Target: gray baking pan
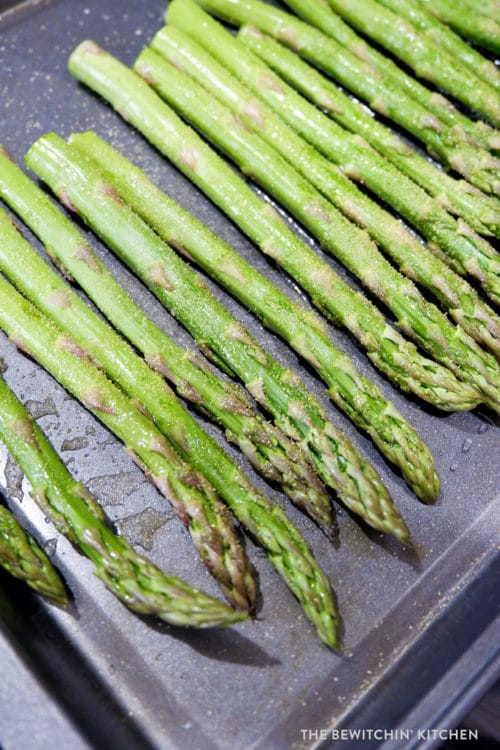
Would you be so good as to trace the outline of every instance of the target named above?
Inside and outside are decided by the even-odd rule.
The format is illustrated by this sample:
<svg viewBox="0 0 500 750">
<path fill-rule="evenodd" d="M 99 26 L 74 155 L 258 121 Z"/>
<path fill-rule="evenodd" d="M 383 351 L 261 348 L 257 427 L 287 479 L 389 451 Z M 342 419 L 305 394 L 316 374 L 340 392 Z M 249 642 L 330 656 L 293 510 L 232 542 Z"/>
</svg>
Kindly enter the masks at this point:
<svg viewBox="0 0 500 750">
<path fill-rule="evenodd" d="M 91 565 L 61 539 L 28 497 L 26 484 L 13 463 L 0 448 L 0 481 L 12 506 L 45 545 L 75 594 L 72 608 L 66 612 L 46 604 L 5 577 L 0 577 L 1 633 L 0 667 L 10 673 L 0 694 L 0 744 L 7 750 L 32 750 L 52 746 L 147 749 L 222 750 L 343 747 L 335 732 L 341 729 L 378 729 L 349 747 L 432 747 L 440 740 L 418 735 L 418 729 L 453 726 L 470 701 L 492 681 L 498 667 L 495 628 L 499 560 L 497 550 L 499 433 L 489 412 L 440 415 L 401 395 L 373 369 L 361 350 L 346 335 L 331 329 L 332 340 L 352 357 L 359 369 L 379 385 L 416 427 L 433 451 L 442 482 L 442 493 L 435 507 L 422 506 L 366 439 L 330 405 L 323 385 L 284 345 L 220 289 L 211 284 L 217 295 L 279 360 L 296 369 L 325 406 L 332 420 L 376 466 L 409 523 L 415 545 L 410 550 L 365 528 L 339 509 L 340 540 L 334 547 L 309 521 L 287 505 L 283 496 L 257 478 L 239 455 L 233 454 L 271 499 L 283 505 L 304 534 L 335 587 L 343 619 L 342 649 L 336 654 L 323 647 L 299 607 L 261 551 L 247 540 L 248 551 L 259 573 L 263 604 L 257 621 L 223 631 L 199 633 L 170 628 L 128 613 L 92 575 Z M 285 276 L 269 264 L 217 210 L 106 105 L 67 74 L 66 61 L 74 45 L 91 37 L 129 64 L 162 23 L 164 0 L 55 0 L 20 4 L 0 3 L 0 139 L 21 163 L 29 144 L 48 130 L 67 136 L 90 127 L 125 152 L 176 199 L 202 219 L 293 298 L 308 304 Z M 157 563 L 217 596 L 219 590 L 196 558 L 188 538 L 167 505 L 108 432 L 40 368 L 0 335 L 0 355 L 5 359 L 7 381 L 29 407 L 75 476 L 87 483 L 121 533 Z M 92 235 L 88 238 L 123 284 L 150 315 L 183 345 L 194 345 L 189 336 Z M 382 730 L 402 729 L 401 736 L 383 736 Z M 223 442 L 215 427 L 204 426 Z"/>
</svg>

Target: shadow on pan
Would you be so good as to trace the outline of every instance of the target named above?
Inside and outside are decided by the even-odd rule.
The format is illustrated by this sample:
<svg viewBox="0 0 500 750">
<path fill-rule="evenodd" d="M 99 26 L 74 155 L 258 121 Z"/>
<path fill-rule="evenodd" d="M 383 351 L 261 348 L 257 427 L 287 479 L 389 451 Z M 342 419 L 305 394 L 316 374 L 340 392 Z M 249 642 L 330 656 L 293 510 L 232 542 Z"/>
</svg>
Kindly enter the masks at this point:
<svg viewBox="0 0 500 750">
<path fill-rule="evenodd" d="M 86 661 L 85 656 L 73 646 L 45 609 L 38 598 L 18 582 L 2 572 L 0 576 L 0 634 L 6 637 L 32 674 L 36 676 L 47 692 L 61 706 L 90 745 L 97 750 L 108 750 L 112 746 L 124 750 L 153 750 L 153 746 L 124 708 L 114 698 Z"/>
</svg>

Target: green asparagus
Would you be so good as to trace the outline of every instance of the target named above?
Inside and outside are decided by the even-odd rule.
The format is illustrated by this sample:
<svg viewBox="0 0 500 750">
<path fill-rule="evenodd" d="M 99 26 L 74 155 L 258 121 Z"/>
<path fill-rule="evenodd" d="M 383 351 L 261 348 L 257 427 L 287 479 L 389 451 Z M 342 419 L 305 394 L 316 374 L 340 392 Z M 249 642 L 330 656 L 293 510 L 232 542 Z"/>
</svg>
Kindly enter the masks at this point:
<svg viewBox="0 0 500 750">
<path fill-rule="evenodd" d="M 61 605 L 66 605 L 68 598 L 64 585 L 59 575 L 46 555 L 35 541 L 21 526 L 13 515 L 7 508 L 0 504 L 0 566 L 13 576 L 23 581 L 38 593 L 53 600 Z M 0 382 L 0 393 L 3 386 Z"/>
<path fill-rule="evenodd" d="M 116 596 L 133 611 L 143 614 L 153 614 L 174 625 L 205 627 L 231 624 L 246 619 L 246 613 L 236 611 L 176 578 L 164 573 L 139 554 L 122 538 L 117 537 L 105 523 L 103 512 L 83 485 L 73 479 L 48 441 L 25 408 L 0 377 L 0 437 L 17 461 L 31 483 L 34 499 L 57 528 L 95 564 L 95 573 Z M 9 314 L 4 310 L 12 304 L 12 313 L 20 312 L 19 327 L 23 317 L 30 309 L 26 302 L 0 276 L 0 287 L 2 291 L 2 319 L 7 321 Z M 47 341 L 56 345 L 60 335 L 47 327 Z M 59 599 L 65 594 L 59 582 L 54 592 Z M 21 570 L 31 577 L 37 561 L 32 565 Z M 0 524 L 0 547 L 7 540 Z M 14 319 L 6 327 L 19 330 Z"/>
<path fill-rule="evenodd" d="M 462 67 L 459 61 L 452 58 L 429 38 L 419 32 L 413 24 L 401 16 L 398 12 L 394 13 L 375 0 L 327 0 L 330 7 L 352 26 L 366 37 L 371 39 L 408 65 L 418 77 L 428 80 L 483 116 L 496 126 L 500 125 L 500 101 L 493 88 L 475 75 L 474 71 Z"/>
<path fill-rule="evenodd" d="M 179 206 L 160 190 L 136 167 L 93 133 L 88 133 L 80 136 L 72 136 L 71 141 L 93 158 L 103 171 L 107 179 L 118 191 L 121 197 L 172 246 L 180 247 L 196 262 L 210 273 L 246 305 L 262 316 L 266 316 L 267 322 L 272 328 L 298 332 L 301 328 L 314 326 L 315 321 L 246 263 L 238 254 L 215 236 L 193 216 Z M 397 529 L 400 525 L 399 516 L 378 478 L 372 477 L 372 467 L 365 467 L 360 456 L 351 454 L 352 446 L 344 446 L 345 438 L 338 443 L 338 494 L 348 508 L 359 514 L 374 528 L 387 529 L 389 520 Z M 317 332 L 322 333 L 321 323 L 317 320 Z M 349 489 L 353 481 L 356 489 Z M 323 340 L 328 340 L 323 332 Z"/>
<path fill-rule="evenodd" d="M 428 149 L 448 166 L 461 174 L 482 190 L 500 195 L 500 181 L 497 176 L 500 160 L 464 140 L 459 142 L 451 136 L 457 131 L 444 124 L 427 108 L 407 94 L 391 77 L 383 76 L 371 60 L 363 60 L 332 37 L 286 13 L 258 0 L 200 0 L 199 5 L 231 22 L 250 23 L 277 38 L 326 71 L 381 114 L 392 119 L 426 145 Z M 304 15 L 307 9 L 307 21 L 320 23 L 327 34 L 331 31 L 325 24 L 336 17 L 321 0 L 301 0 L 299 12 Z M 175 24 L 171 3 L 168 8 L 167 19 Z M 441 107 L 444 113 L 451 113 L 446 107 Z M 442 98 L 432 93 L 433 100 Z"/>
<path fill-rule="evenodd" d="M 402 276 L 384 258 L 366 233 L 351 223 L 283 158 L 258 135 L 249 132 L 229 111 L 192 79 L 150 50 L 145 48 L 135 63 L 135 67 L 165 100 L 213 141 L 274 198 L 278 201 L 316 237 L 322 245 L 347 267 L 366 286 L 391 309 L 405 333 L 413 337 L 437 361 L 449 368 L 462 380 L 476 389 L 491 408 L 500 410 L 500 369 L 493 356 L 479 349 L 471 338 L 459 327 L 455 326 L 432 304 L 427 302 L 410 280 Z M 468 395 L 473 396 L 473 392 L 468 388 Z"/>
<path fill-rule="evenodd" d="M 207 566 L 213 569 L 221 556 L 231 578 L 242 579 L 246 602 L 233 583 L 229 595 L 239 605 L 254 606 L 256 589 L 241 545 L 234 544 L 228 530 L 222 527 L 223 535 L 216 530 L 221 526 L 219 512 L 226 525 L 226 508 L 212 508 L 209 529 L 205 528 L 202 503 L 193 507 L 206 482 L 190 468 L 188 474 L 177 457 L 178 468 L 173 477 L 165 477 L 164 459 L 168 446 L 153 424 L 113 385 L 93 366 L 79 365 L 75 358 L 85 352 L 76 343 L 63 334 L 36 308 L 31 307 L 27 318 L 8 318 L 0 312 L 0 325 L 18 342 L 27 347 L 67 385 L 91 407 L 105 423 L 113 427 L 116 419 L 126 438 L 135 427 L 130 417 L 134 417 L 138 428 L 144 433 L 137 449 L 128 441 L 129 447 L 146 467 L 160 490 L 172 492 L 172 483 L 183 481 L 192 492 L 194 500 L 189 508 L 177 507 L 179 514 L 192 513 L 195 528 L 206 547 L 211 537 L 218 535 L 218 544 L 205 559 Z M 240 473 L 243 484 L 231 505 L 239 520 L 266 551 L 270 560 L 295 595 L 325 643 L 335 646 L 338 640 L 338 617 L 330 585 L 314 558 L 307 544 L 279 506 L 273 506 L 259 493 L 250 490 L 247 479 Z M 56 281 L 52 282 L 39 278 L 43 289 L 52 288 L 52 304 L 47 299 L 48 307 L 57 311 L 62 298 L 65 311 L 78 310 L 91 332 L 87 339 L 99 333 L 98 316 L 92 320 L 71 294 Z M 13 237 L 11 246 L 26 258 L 26 270 L 40 264 L 34 260 L 28 244 Z M 180 442 L 186 444 L 193 435 L 187 420 L 183 422 L 173 416 L 173 427 L 178 432 Z M 94 382 L 89 403 L 88 391 L 77 379 L 78 367 L 82 367 L 82 374 Z M 222 450 L 212 450 L 207 459 L 214 462 L 224 459 Z M 22 271 L 16 277 L 34 296 L 35 290 L 25 281 Z M 60 346 L 65 346 L 68 341 L 79 354 L 75 355 Z M 44 344 L 51 344 L 52 359 L 45 353 Z M 151 379 L 142 382 L 144 392 L 150 388 Z M 206 440 L 197 449 L 201 454 L 207 446 Z M 81 336 L 84 325 L 80 321 L 79 328 Z M 227 458 L 223 466 L 232 466 Z M 222 583 L 224 589 L 230 585 L 228 581 Z M 114 347 L 114 342 L 109 336 L 108 343 Z M 10 287 L 11 295 L 19 295 Z M 92 351 L 98 352 L 97 342 Z M 153 454 L 153 463 L 148 454 Z"/>
<path fill-rule="evenodd" d="M 408 145 L 395 133 L 369 114 L 363 106 L 349 97 L 335 84 L 295 53 L 252 27 L 244 27 L 239 30 L 238 38 L 281 76 L 343 127 L 357 134 L 399 169 L 437 199 L 450 212 L 464 218 L 469 225 L 481 234 L 500 236 L 500 204 L 497 199 L 481 193 L 464 180 L 454 179 Z M 500 149 L 500 138 L 497 145 Z"/>
<path fill-rule="evenodd" d="M 319 404 L 305 389 L 300 380 L 273 360 L 267 354 L 248 333 L 209 293 L 197 275 L 182 261 L 136 216 L 124 207 L 111 200 L 91 222 L 108 244 L 146 281 L 162 301 L 201 342 L 241 378 L 249 390 L 287 432 L 302 438 L 313 455 L 324 456 L 325 447 L 331 451 L 328 438 L 329 425 Z M 388 457 L 401 467 L 410 484 L 430 499 L 437 492 L 438 484 L 429 452 L 401 416 L 368 381 L 361 379 L 352 366 L 345 375 L 337 371 L 336 350 L 323 346 L 318 348 L 319 361 L 311 355 L 309 341 L 314 325 L 292 337 L 294 346 L 321 370 L 327 371 L 331 386 L 330 392 L 346 410 L 354 415 Z M 56 192 L 62 185 L 66 191 L 71 184 L 77 193 L 71 200 L 90 222 L 89 213 L 96 214 L 95 202 L 85 200 L 88 196 L 88 181 L 81 182 L 83 162 L 72 154 L 65 167 L 68 173 L 62 180 L 60 171 L 63 165 L 61 148 L 53 158 L 51 149 L 44 150 L 39 141 L 38 148 L 33 147 L 29 161 Z M 93 169 L 85 168 L 90 185 L 103 179 Z M 112 225 L 124 228 L 119 236 Z M 193 315 L 193 310 L 204 310 L 204 315 Z M 162 275 L 171 280 L 169 284 L 162 283 Z M 150 271 L 158 268 L 163 272 L 159 275 Z M 36 150 L 43 152 L 40 158 L 36 159 Z M 389 412 L 393 416 L 389 423 L 386 416 Z M 337 384 L 344 384 L 340 394 Z M 155 95 L 145 87 L 144 93 Z M 112 213 L 114 217 L 112 223 L 108 221 Z M 190 146 L 183 140 L 183 148 Z"/>
<path fill-rule="evenodd" d="M 449 27 L 441 22 L 419 4 L 418 0 L 378 0 L 382 5 L 407 19 L 429 39 L 430 39 L 469 70 L 498 91 L 500 91 L 500 73 L 493 62 L 489 60 L 468 44 Z M 480 5 L 477 1 L 473 0 L 474 8 L 469 11 L 471 13 L 480 11 Z M 500 15 L 500 8 L 498 4 L 496 12 Z"/>
<path fill-rule="evenodd" d="M 419 0 L 423 5 L 428 8 L 429 12 L 451 27 L 465 38 L 497 54 L 500 54 L 500 25 L 497 12 L 496 17 L 490 18 L 478 12 L 475 5 L 473 11 L 468 4 L 460 0 Z"/>
<path fill-rule="evenodd" d="M 17 345 L 39 361 L 74 395 L 124 442 L 128 450 L 144 469 L 161 492 L 171 501 L 175 512 L 188 529 L 204 563 L 217 579 L 228 599 L 241 609 L 254 610 L 256 594 L 251 565 L 233 527 L 229 513 L 206 480 L 176 454 L 148 417 L 141 412 L 137 405 L 108 380 L 96 366 L 91 363 L 86 352 L 15 291 L 13 287 L 0 277 L 0 288 L 2 295 L 2 308 L 0 312 L 0 326 Z M 15 246 L 24 240 L 2 210 L 2 242 Z M 182 431 L 182 423 L 177 424 L 178 429 Z"/>
<path fill-rule="evenodd" d="M 200 83 L 231 109 L 249 129 L 255 131 L 285 158 L 346 216 L 367 229 L 369 233 L 397 264 L 401 271 L 423 285 L 447 308 L 454 319 L 474 338 L 500 355 L 500 319 L 480 299 L 473 288 L 424 246 L 393 217 L 359 190 L 316 150 L 306 143 L 263 103 L 253 97 L 252 93 L 187 35 L 175 27 L 169 26 L 161 30 L 152 41 L 151 47 Z M 220 28 L 222 34 L 211 34 L 211 47 L 224 49 L 222 56 L 227 60 L 233 72 L 241 71 L 241 75 L 247 77 L 254 63 L 256 70 L 255 80 L 259 78 L 260 64 L 230 35 Z M 191 18 L 192 28 L 197 27 Z M 201 38 L 206 39 L 208 34 L 204 33 Z"/>
<path fill-rule="evenodd" d="M 304 506 L 317 503 L 327 509 L 323 520 L 329 527 L 332 521 L 329 500 L 323 500 L 324 491 L 307 457 L 298 445 L 254 411 L 244 391 L 234 383 L 221 381 L 202 359 L 189 351 L 185 351 L 159 329 L 132 300 L 115 280 L 78 231 L 53 205 L 43 192 L 34 185 L 9 158 L 0 145 L 0 196 L 35 232 L 72 277 L 79 282 L 98 307 L 144 356 L 150 366 L 173 382 L 178 393 L 225 428 L 226 437 L 237 444 L 256 469 L 269 480 L 280 484 L 293 501 Z M 344 460 L 350 461 L 349 451 L 354 451 L 353 447 L 346 443 Z M 224 486 L 229 493 L 230 489 L 227 479 L 232 473 L 228 465 Z M 340 483 L 348 483 L 348 477 L 337 471 Z M 359 492 L 369 492 L 369 488 L 365 487 L 361 476 Z M 239 477 L 237 486 L 246 485 Z M 76 252 L 85 246 L 85 253 Z"/>
</svg>

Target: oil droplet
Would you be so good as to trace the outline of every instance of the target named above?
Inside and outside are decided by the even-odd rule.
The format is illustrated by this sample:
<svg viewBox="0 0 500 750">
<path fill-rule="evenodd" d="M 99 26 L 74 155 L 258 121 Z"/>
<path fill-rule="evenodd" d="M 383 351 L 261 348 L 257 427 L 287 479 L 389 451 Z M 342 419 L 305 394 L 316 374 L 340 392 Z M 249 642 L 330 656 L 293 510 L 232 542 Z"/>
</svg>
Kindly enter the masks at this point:
<svg viewBox="0 0 500 750">
<path fill-rule="evenodd" d="M 22 489 L 23 473 L 17 464 L 12 458 L 10 454 L 7 454 L 7 459 L 5 467 L 5 477 L 8 494 L 17 500 L 22 501 L 24 494 Z"/>
<path fill-rule="evenodd" d="M 74 451 L 82 449 L 88 446 L 88 440 L 82 436 L 78 436 L 71 439 L 65 439 L 61 445 L 61 451 Z"/>
<path fill-rule="evenodd" d="M 51 557 L 55 554 L 57 546 L 57 538 L 52 538 L 48 540 L 43 544 L 43 549 L 47 556 Z"/>
<path fill-rule="evenodd" d="M 52 415 L 58 417 L 59 414 L 51 396 L 42 401 L 34 400 L 30 400 L 26 402 L 26 407 L 30 412 L 35 420 L 47 416 Z"/>
<path fill-rule="evenodd" d="M 149 507 L 138 513 L 125 518 L 116 523 L 119 530 L 129 541 L 132 545 L 139 545 L 148 551 L 152 549 L 154 535 L 158 529 L 162 526 L 169 520 L 165 513 L 160 512 L 151 507 Z"/>
<path fill-rule="evenodd" d="M 450 471 L 453 472 L 455 472 L 458 468 L 458 464 L 452 464 L 450 467 Z"/>
<path fill-rule="evenodd" d="M 467 438 L 464 442 L 462 446 L 462 452 L 464 453 L 468 453 L 470 450 L 472 446 L 473 441 L 469 438 Z"/>
<path fill-rule="evenodd" d="M 103 475 L 95 477 L 88 482 L 88 486 L 92 493 L 98 498 L 99 502 L 105 505 L 119 505 L 123 503 L 124 498 L 129 496 L 145 482 L 147 481 L 141 472 L 119 472 L 118 474 L 112 475 Z"/>
</svg>

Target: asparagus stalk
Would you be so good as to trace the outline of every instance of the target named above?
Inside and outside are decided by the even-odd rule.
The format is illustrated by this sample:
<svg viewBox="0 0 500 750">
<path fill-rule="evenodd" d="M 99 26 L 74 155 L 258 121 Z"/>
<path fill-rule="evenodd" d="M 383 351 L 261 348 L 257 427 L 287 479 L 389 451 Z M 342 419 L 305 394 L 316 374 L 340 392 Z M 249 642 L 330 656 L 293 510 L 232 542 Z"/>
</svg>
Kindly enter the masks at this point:
<svg viewBox="0 0 500 750">
<path fill-rule="evenodd" d="M 338 616 L 330 585 L 314 558 L 307 544 L 279 506 L 273 506 L 250 486 L 244 475 L 239 473 L 242 484 L 238 494 L 231 495 L 231 506 L 239 520 L 266 551 L 270 560 L 297 598 L 323 641 L 332 647 L 338 643 Z M 21 343 L 33 352 L 33 340 L 27 337 L 27 327 L 31 336 L 39 335 L 41 342 L 36 341 L 36 355 L 46 366 L 49 358 L 44 354 L 43 343 L 49 343 L 49 334 L 53 338 L 51 351 L 58 358 L 61 338 L 64 346 L 69 340 L 80 356 L 84 350 L 66 336 L 61 336 L 36 308 L 32 308 L 32 316 L 39 324 L 17 317 L 21 322 L 16 329 L 15 319 L 3 324 L 0 313 L 0 323 L 17 342 L 22 330 Z M 96 411 L 105 423 L 113 422 L 116 414 L 125 435 L 129 432 L 125 409 L 130 413 L 130 401 L 92 365 L 94 381 L 90 405 L 102 403 L 108 411 Z M 218 564 L 219 554 L 233 576 L 243 579 L 247 604 L 254 605 L 255 590 L 249 570 L 243 567 L 246 559 L 240 547 L 233 544 L 230 535 L 223 528 L 224 534 L 218 534 L 218 547 L 211 549 L 205 563 L 211 568 Z M 140 419 L 139 426 L 145 434 L 136 453 L 163 492 L 172 479 L 160 475 L 165 472 L 160 461 L 168 447 L 149 419 Z M 52 302 L 46 298 L 45 303 L 54 310 L 58 309 L 57 301 L 70 302 L 69 306 L 61 305 L 67 311 L 76 310 L 80 321 L 75 323 L 83 339 L 82 329 L 87 324 L 91 333 L 85 335 L 85 340 L 98 335 L 98 318 L 91 319 L 82 305 L 77 305 L 78 298 L 58 283 L 40 273 L 38 280 L 44 290 L 52 289 Z M 209 519 L 210 527 L 205 529 L 203 513 L 192 501 L 190 508 L 177 508 L 185 516 L 191 512 L 196 530 L 205 544 L 216 535 L 221 523 L 213 510 Z M 75 384 L 79 365 L 75 356 L 65 354 L 60 364 L 50 366 L 64 384 Z M 182 481 L 194 491 L 194 500 L 201 492 L 206 482 L 192 470 L 187 475 L 181 461 L 177 459 L 179 466 L 172 480 Z M 13 248 L 26 260 L 25 268 L 34 268 L 44 261 L 35 261 L 28 245 L 12 237 Z M 194 435 L 187 420 L 183 422 L 172 413 L 173 424 L 178 433 L 180 442 L 186 445 Z M 212 449 L 206 461 L 223 462 L 222 468 L 233 468 L 221 449 Z M 33 286 L 24 280 L 24 275 L 21 270 L 15 277 L 34 296 Z M 192 446 L 202 453 L 211 446 L 205 441 Z M 241 593 L 230 590 L 231 597 L 238 604 L 243 603 Z M 142 383 L 143 394 L 151 387 L 152 379 L 148 376 Z M 78 394 L 88 403 L 87 391 L 78 389 Z M 146 462 L 152 452 L 156 465 Z M 114 348 L 116 342 L 110 336 L 106 341 Z M 215 508 L 226 522 L 226 515 L 220 508 Z M 134 407 L 136 419 L 144 416 Z M 11 287 L 11 295 L 21 299 Z M 230 474 L 226 480 L 235 486 Z M 97 353 L 99 348 L 95 345 L 92 350 Z M 158 395 L 164 403 L 166 397 Z M 225 588 L 230 584 L 222 582 Z"/>
<path fill-rule="evenodd" d="M 458 0 L 451 2 L 447 0 L 419 0 L 423 5 L 428 8 L 429 12 L 451 27 L 463 37 L 497 54 L 500 54 L 500 24 L 497 17 L 491 18 L 477 12 L 475 6 L 473 13 L 467 4 Z"/>
<path fill-rule="evenodd" d="M 241 609 L 253 610 L 255 605 L 255 585 L 250 564 L 233 527 L 229 513 L 206 480 L 176 454 L 148 417 L 141 412 L 135 403 L 110 382 L 88 358 L 87 353 L 16 292 L 4 279 L 0 278 L 3 304 L 0 313 L 0 326 L 18 346 L 28 352 L 49 370 L 65 388 L 75 396 L 124 442 L 128 450 L 148 474 L 161 492 L 170 500 L 176 513 L 188 529 L 204 563 L 217 579 L 228 599 Z M 8 219 L 2 221 L 2 241 L 11 241 L 10 234 L 19 234 Z"/>
<path fill-rule="evenodd" d="M 349 222 L 304 178 L 259 136 L 247 131 L 235 120 L 234 115 L 185 74 L 147 48 L 139 57 L 135 66 L 159 93 L 187 119 L 203 132 L 274 197 L 318 239 L 321 244 L 339 260 L 394 312 L 400 326 L 422 346 L 435 360 L 448 367 L 460 378 L 481 393 L 485 402 L 495 409 L 499 409 L 500 370 L 493 356 L 481 351 L 470 337 L 460 328 L 455 326 L 433 305 L 427 302 L 410 280 L 402 276 L 385 260 L 367 234 Z M 469 396 L 473 397 L 473 391 L 467 388 Z"/>
<path fill-rule="evenodd" d="M 500 355 L 500 320 L 480 299 L 471 286 L 424 246 L 393 217 L 359 190 L 316 150 L 304 141 L 263 103 L 253 97 L 250 91 L 183 32 L 175 27 L 169 26 L 161 30 L 153 39 L 151 47 L 200 83 L 231 109 L 249 129 L 254 131 L 285 158 L 346 216 L 367 229 L 369 233 L 397 264 L 401 271 L 427 288 L 447 308 L 454 319 L 474 338 Z M 215 24 L 217 33 L 211 35 L 212 46 L 224 48 L 223 57 L 228 60 L 233 72 L 240 71 L 245 79 L 254 64 L 257 80 L 262 66 L 229 34 L 209 19 L 209 25 Z M 205 32 L 200 38 L 208 37 Z"/>
<path fill-rule="evenodd" d="M 173 201 L 151 182 L 145 174 L 92 132 L 79 136 L 72 136 L 72 142 L 93 158 L 103 171 L 107 179 L 118 191 L 122 198 L 172 246 L 182 247 L 191 258 L 225 286 L 241 301 L 262 316 L 266 316 L 268 324 L 275 329 L 281 327 L 291 331 L 313 326 L 315 321 L 250 266 L 233 250 L 211 233 L 203 224 Z M 370 525 L 381 530 L 393 527 L 403 533 L 399 515 L 378 477 L 374 477 L 370 466 L 365 467 L 361 457 L 344 448 L 344 441 L 338 441 L 338 494 L 348 508 L 362 516 Z M 321 323 L 317 320 L 317 331 L 322 332 Z M 350 490 L 350 482 L 355 482 L 356 490 Z M 328 344 L 327 336 L 323 333 L 322 339 Z"/>
<path fill-rule="evenodd" d="M 0 566 L 6 570 L 12 576 L 23 581 L 34 590 L 62 605 L 67 604 L 68 598 L 64 585 L 59 575 L 46 555 L 31 536 L 25 532 L 11 512 L 4 506 L 0 504 Z"/>
<path fill-rule="evenodd" d="M 386 49 L 409 66 L 413 70 L 417 77 L 426 79 L 449 93 L 456 99 L 482 115 L 497 127 L 500 123 L 500 102 L 494 89 L 468 69 L 464 70 L 458 61 L 452 58 L 428 37 L 420 33 L 416 27 L 397 12 L 393 12 L 374 0 L 328 0 L 330 7 L 352 26 L 361 33 Z"/>
<path fill-rule="evenodd" d="M 429 39 L 435 43 L 469 70 L 469 74 L 473 73 L 500 92 L 500 73 L 494 63 L 489 60 L 468 44 L 449 27 L 441 22 L 419 4 L 418 0 L 378 0 L 382 5 L 407 19 Z M 482 12 L 481 4 L 474 1 L 474 7 L 469 9 L 469 13 Z M 500 15 L 500 5 L 496 5 L 496 13 Z"/>
<path fill-rule="evenodd" d="M 299 8 L 293 7 L 310 22 L 320 24 L 325 33 L 270 5 L 252 0 L 200 0 L 200 5 L 229 21 L 239 23 L 251 23 L 297 50 L 309 60 L 320 67 L 370 105 L 376 111 L 393 120 L 424 143 L 428 149 L 448 166 L 463 175 L 480 189 L 487 192 L 500 193 L 500 183 L 498 179 L 499 160 L 465 141 L 456 141 L 449 124 L 444 124 L 429 110 L 430 104 L 424 106 L 407 94 L 391 77 L 383 76 L 371 59 L 363 60 L 326 33 L 334 32 L 328 25 L 328 21 L 335 23 L 337 17 L 319 0 L 301 0 Z M 176 25 L 172 2 L 167 11 L 167 19 Z M 354 35 L 361 49 L 367 48 L 358 37 Z M 440 107 L 445 114 L 450 111 L 445 107 Z M 460 127 L 464 127 L 460 118 Z"/>
<path fill-rule="evenodd" d="M 55 155 L 53 139 L 49 148 L 44 148 L 44 141 L 37 142 L 28 156 L 31 165 L 56 192 L 63 185 L 64 190 L 72 189 L 71 202 L 97 230 L 108 244 L 152 289 L 162 301 L 200 341 L 243 380 L 247 388 L 288 432 L 302 438 L 313 455 L 323 456 L 328 445 L 329 425 L 318 402 L 307 392 L 299 379 L 270 358 L 266 353 L 201 284 L 199 277 L 165 245 L 134 213 L 112 200 L 102 210 L 88 197 L 103 178 L 89 166 L 66 147 L 65 152 L 68 158 L 62 159 L 62 144 Z M 429 452 L 400 415 L 369 382 L 359 376 L 350 363 L 330 346 L 317 347 L 321 361 L 311 354 L 309 342 L 315 328 L 314 324 L 290 337 L 295 349 L 309 358 L 330 381 L 330 393 L 369 433 L 387 456 L 402 468 L 410 483 L 429 500 L 437 492 L 438 484 Z M 162 277 L 150 270 L 159 268 L 170 284 L 161 283 Z M 192 312 L 199 309 L 205 310 L 204 316 L 193 316 Z M 115 227 L 124 227 L 119 237 Z M 154 95 L 145 85 L 144 93 Z M 191 147 L 183 139 L 182 148 Z M 346 374 L 337 363 L 348 368 Z M 386 416 L 389 412 L 392 416 L 389 424 Z M 140 90 L 144 83 L 137 79 Z M 114 214 L 113 222 L 109 222 L 110 214 Z"/>
<path fill-rule="evenodd" d="M 252 27 L 242 26 L 237 37 L 283 78 L 343 127 L 361 136 L 384 157 L 433 196 L 449 211 L 465 219 L 469 225 L 481 234 L 489 235 L 493 234 L 500 235 L 500 206 L 497 199 L 481 193 L 464 180 L 454 179 L 406 144 L 400 137 L 367 112 L 366 108 L 348 96 L 337 86 L 295 53 Z"/>
<path fill-rule="evenodd" d="M 174 625 L 205 627 L 231 624 L 246 619 L 246 613 L 236 611 L 176 578 L 163 572 L 139 554 L 122 538 L 117 537 L 105 523 L 103 512 L 82 484 L 73 479 L 48 441 L 25 408 L 0 377 L 0 437 L 17 461 L 31 483 L 33 497 L 57 528 L 95 564 L 95 573 L 116 596 L 133 611 L 143 614 L 153 614 Z M 29 307 L 0 276 L 0 286 L 6 293 L 2 298 L 5 307 L 19 304 L 19 311 L 29 311 Z M 3 527 L 2 509 L 0 505 L 0 545 L 13 539 L 15 528 Z M 37 558 L 31 563 L 21 565 L 21 570 L 29 580 L 37 571 Z M 56 598 L 64 600 L 65 592 L 57 577 L 53 585 Z M 2 308 L 2 318 L 7 318 Z"/>
<path fill-rule="evenodd" d="M 280 430 L 263 419 L 253 409 L 244 391 L 233 383 L 221 381 L 203 360 L 184 350 L 168 337 L 151 321 L 118 284 L 75 227 L 53 205 L 44 193 L 33 184 L 10 159 L 6 151 L 0 145 L 0 196 L 23 219 L 45 244 L 51 254 L 82 287 L 115 327 L 122 332 L 143 355 L 150 366 L 171 381 L 179 394 L 224 427 L 227 438 L 236 443 L 257 470 L 267 479 L 281 484 L 284 490 L 299 507 L 317 506 L 316 515 L 331 533 L 333 524 L 332 513 L 329 500 L 304 452 Z M 235 472 L 228 464 L 222 488 L 229 493 L 233 490 L 226 479 Z M 249 485 L 237 471 L 236 487 Z M 336 474 L 341 485 L 347 483 L 345 474 L 337 469 Z M 367 492 L 361 477 L 359 491 Z M 351 458 L 347 452 L 342 459 L 348 462 Z M 345 451 L 355 451 L 348 443 Z"/>
</svg>

